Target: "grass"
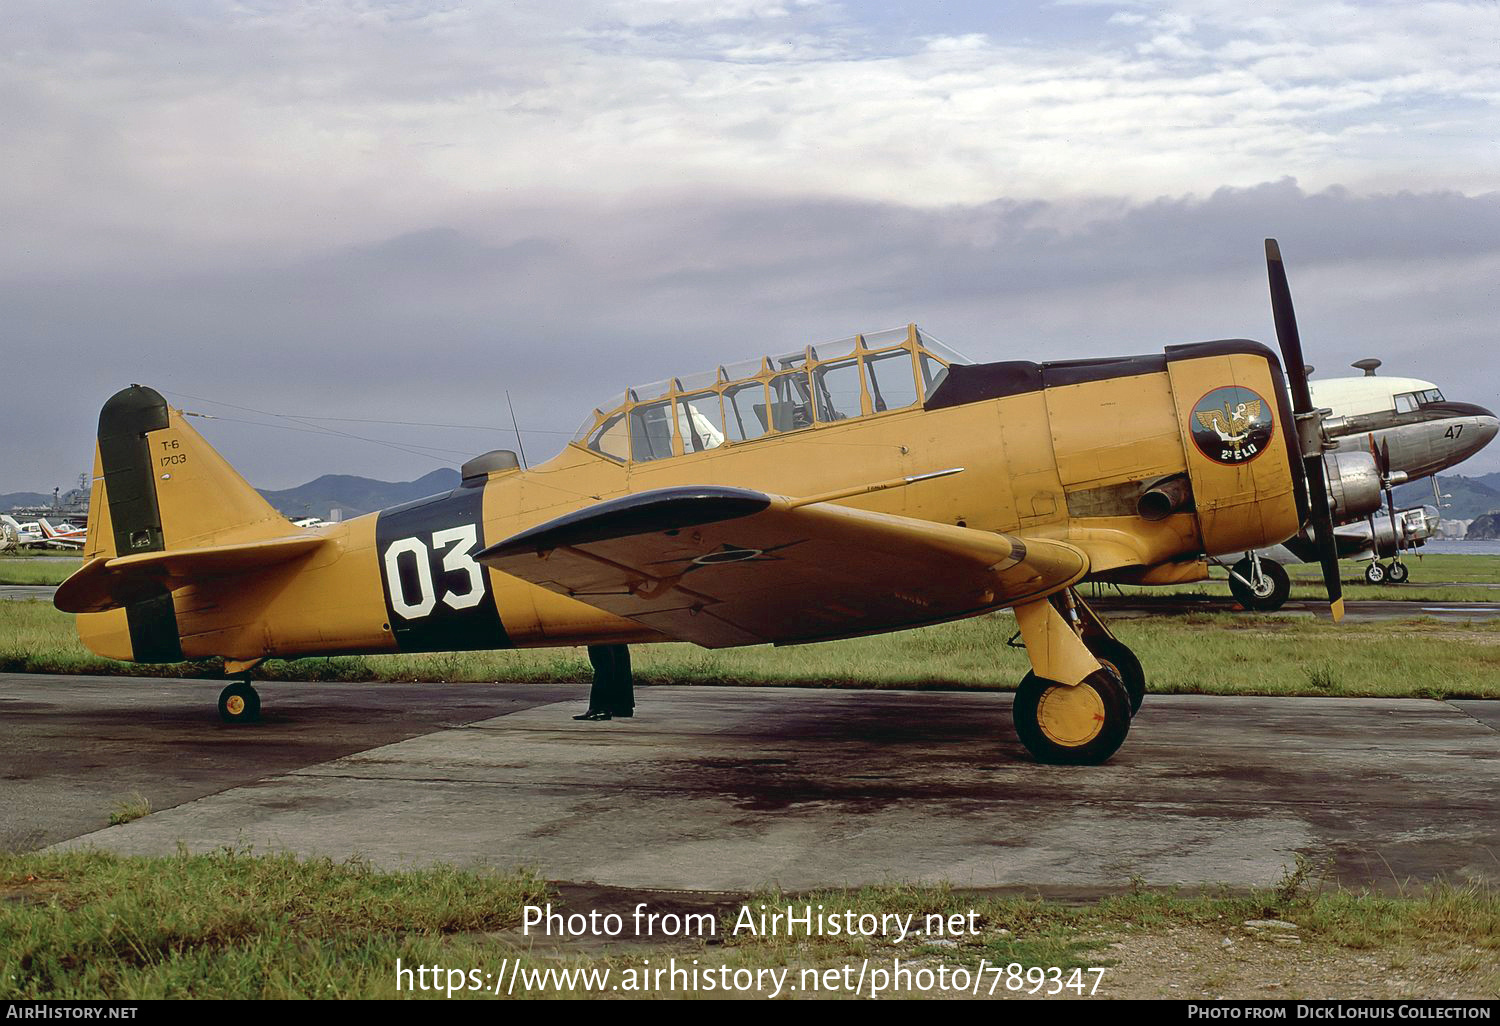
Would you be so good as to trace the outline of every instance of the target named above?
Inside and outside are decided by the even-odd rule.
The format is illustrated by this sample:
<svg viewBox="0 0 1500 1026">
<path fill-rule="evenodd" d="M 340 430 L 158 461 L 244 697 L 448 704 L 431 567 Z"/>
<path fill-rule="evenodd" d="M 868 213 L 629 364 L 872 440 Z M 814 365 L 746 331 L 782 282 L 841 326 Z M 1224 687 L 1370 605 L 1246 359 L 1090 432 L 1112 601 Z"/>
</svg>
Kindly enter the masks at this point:
<svg viewBox="0 0 1500 1026">
<path fill-rule="evenodd" d="M 113 826 L 131 822 L 150 814 L 152 810 L 149 799 L 137 792 L 116 802 L 111 811 L 109 818 L 109 824 Z"/>
<path fill-rule="evenodd" d="M 464 945 L 443 945 L 443 937 L 503 928 L 519 922 L 523 905 L 544 896 L 544 887 L 529 873 L 485 875 L 440 868 L 412 873 L 378 873 L 361 864 L 225 853 L 140 860 L 97 853 L 0 857 L 0 971 L 0 999 L 30 998 L 293 997 L 394 996 L 393 968 L 397 957 L 430 961 L 445 948 L 461 950 Z"/>
<path fill-rule="evenodd" d="M 1362 577 L 1365 562 L 1347 560 L 1341 563 L 1345 599 L 1428 602 L 1500 601 L 1500 556 L 1443 554 L 1412 556 L 1405 559 L 1411 571 L 1411 580 L 1402 584 L 1369 585 Z M 1164 598 L 1176 595 L 1193 595 L 1224 599 L 1229 596 L 1227 570 L 1213 566 L 1210 581 L 1173 588 L 1147 588 L 1128 586 L 1121 589 L 1126 595 Z M 1295 599 L 1326 599 L 1319 566 L 1312 564 L 1290 564 L 1285 566 L 1292 581 L 1291 597 Z M 1099 594 L 1115 594 L 1113 587 L 1101 590 Z"/>
<path fill-rule="evenodd" d="M 1192 614 L 1117 622 L 1116 633 L 1140 656 L 1153 693 L 1172 693 L 1400 697 L 1500 698 L 1500 620 L 1479 623 L 1445 622 L 1421 618 L 1334 626 L 1320 619 L 1227 613 Z M 710 651 L 686 644 L 638 645 L 631 652 L 637 682 L 649 685 L 764 685 L 834 687 L 1010 689 L 1028 669 L 1023 650 L 1006 645 L 1016 626 L 1007 612 L 882 636 L 779 649 L 765 646 Z M 582 648 L 270 660 L 256 671 L 257 678 L 274 680 L 470 682 L 580 682 L 590 679 L 589 663 Z M 80 645 L 70 616 L 39 602 L 0 602 L 0 671 L 215 678 L 223 674 L 218 662 L 157 665 L 124 663 L 98 658 Z"/>
<path fill-rule="evenodd" d="M 81 558 L 55 558 L 49 559 L 12 553 L 0 559 L 0 585 L 58 585 L 81 566 Z"/>
<path fill-rule="evenodd" d="M 1307 963 L 1348 952 L 1375 953 L 1394 966 L 1445 952 L 1478 997 L 1494 995 L 1500 943 L 1500 897 L 1488 889 L 1437 887 L 1399 898 L 1288 886 L 1234 896 L 1189 897 L 1143 890 L 1082 904 L 958 891 L 950 887 L 893 885 L 795 895 L 771 892 L 724 900 L 719 909 L 717 944 L 679 938 L 637 941 L 628 949 L 540 941 L 517 931 L 526 905 L 550 902 L 563 912 L 590 912 L 568 907 L 529 871 L 462 871 L 448 867 L 383 873 L 357 861 L 342 863 L 225 850 L 209 855 L 142 858 L 94 852 L 0 856 L 0 1000 L 197 998 L 396 997 L 395 962 L 492 971 L 517 958 L 527 970 L 549 967 L 610 969 L 615 979 L 650 960 L 742 968 L 831 968 L 877 959 L 957 965 L 1111 966 L 1114 941 L 1195 928 L 1224 931 L 1250 919 L 1279 918 L 1296 923 Z M 912 915 L 922 925 L 929 914 L 957 914 L 977 926 L 939 944 L 927 937 L 766 936 L 732 932 L 742 909 L 789 905 L 855 913 Z M 631 938 L 629 910 L 647 896 L 623 893 L 600 906 L 622 912 Z M 1341 978 L 1345 994 L 1359 995 L 1368 981 Z M 556 984 L 542 984 L 542 994 L 561 994 Z M 1158 965 L 1169 980 L 1179 967 Z"/>
</svg>

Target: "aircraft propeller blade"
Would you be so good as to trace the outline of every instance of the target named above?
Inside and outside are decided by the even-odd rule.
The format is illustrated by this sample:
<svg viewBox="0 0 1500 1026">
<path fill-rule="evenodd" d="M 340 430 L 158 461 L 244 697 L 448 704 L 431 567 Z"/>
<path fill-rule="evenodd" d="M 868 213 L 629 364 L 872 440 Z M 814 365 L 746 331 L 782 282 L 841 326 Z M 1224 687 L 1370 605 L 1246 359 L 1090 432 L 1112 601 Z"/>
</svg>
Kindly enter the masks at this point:
<svg viewBox="0 0 1500 1026">
<path fill-rule="evenodd" d="M 1312 401 L 1292 300 L 1279 246 L 1276 240 L 1267 238 L 1265 244 L 1270 291 L 1275 327 L 1293 400 L 1293 410 L 1300 425 L 1307 417 L 1317 417 Z M 1330 605 L 1331 616 L 1336 622 L 1343 617 L 1342 585 L 1322 453 L 1317 452 L 1303 458 L 1310 510 L 1310 518 Z M 1298 430 L 1299 445 L 1302 433 Z"/>
<path fill-rule="evenodd" d="M 1401 549 L 1401 540 L 1397 530 L 1397 522 L 1392 483 L 1392 479 L 1390 475 L 1390 459 L 1388 438 L 1382 438 L 1380 450 L 1380 467 L 1381 483 L 1384 491 L 1395 553 L 1398 561 Z"/>
</svg>

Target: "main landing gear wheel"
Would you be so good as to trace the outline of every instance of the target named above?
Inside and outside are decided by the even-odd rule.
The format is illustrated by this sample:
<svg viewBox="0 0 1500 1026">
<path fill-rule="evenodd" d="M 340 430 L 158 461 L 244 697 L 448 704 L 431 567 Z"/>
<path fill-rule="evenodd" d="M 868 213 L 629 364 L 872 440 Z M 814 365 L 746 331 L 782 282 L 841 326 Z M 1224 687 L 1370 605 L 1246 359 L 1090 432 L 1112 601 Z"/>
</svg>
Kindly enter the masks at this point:
<svg viewBox="0 0 1500 1026">
<path fill-rule="evenodd" d="M 1129 697 L 1131 716 L 1140 710 L 1146 690 L 1143 668 L 1132 650 L 1113 637 L 1085 638 L 1084 642 L 1089 651 L 1106 669 L 1113 670 L 1124 686 Z"/>
<path fill-rule="evenodd" d="M 1387 574 L 1385 567 L 1377 562 L 1372 562 L 1366 566 L 1364 574 L 1365 578 L 1368 583 L 1377 585 L 1384 582 Z"/>
<path fill-rule="evenodd" d="M 1409 569 L 1406 564 L 1398 561 L 1394 561 L 1386 568 L 1387 578 L 1390 583 L 1403 583 L 1409 578 Z"/>
<path fill-rule="evenodd" d="M 1269 612 L 1280 609 L 1289 596 L 1291 585 L 1289 574 L 1277 561 L 1264 558 L 1259 560 L 1261 571 L 1258 581 L 1255 576 L 1252 560 L 1247 557 L 1236 563 L 1229 579 L 1230 590 L 1236 600 L 1248 610 Z"/>
<path fill-rule="evenodd" d="M 1072 687 L 1038 677 L 1029 671 L 1019 685 L 1013 707 L 1013 714 L 1018 737 L 1038 762 L 1052 764 L 1094 765 L 1103 763 L 1120 747 L 1128 733 L 1131 718 L 1129 693 L 1112 671 L 1101 669 L 1091 674 L 1077 685 Z"/>
<path fill-rule="evenodd" d="M 239 681 L 230 684 L 224 688 L 219 697 L 218 706 L 220 717 L 225 723 L 236 724 L 257 721 L 260 716 L 261 705 L 258 693 L 249 682 Z"/>
</svg>

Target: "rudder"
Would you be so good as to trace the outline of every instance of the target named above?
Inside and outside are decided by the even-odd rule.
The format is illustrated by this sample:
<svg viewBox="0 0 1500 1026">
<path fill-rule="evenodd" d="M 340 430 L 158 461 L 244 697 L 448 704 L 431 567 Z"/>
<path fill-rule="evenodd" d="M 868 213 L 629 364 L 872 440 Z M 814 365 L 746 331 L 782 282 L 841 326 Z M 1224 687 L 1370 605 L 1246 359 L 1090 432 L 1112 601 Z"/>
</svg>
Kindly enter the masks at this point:
<svg viewBox="0 0 1500 1026">
<path fill-rule="evenodd" d="M 112 397 L 101 410 L 98 435 L 99 468 L 110 524 L 108 541 L 114 546 L 111 555 L 126 555 L 269 538 L 289 534 L 295 529 L 263 499 L 155 390 L 135 384 Z M 91 506 L 91 537 L 95 509 Z"/>
</svg>

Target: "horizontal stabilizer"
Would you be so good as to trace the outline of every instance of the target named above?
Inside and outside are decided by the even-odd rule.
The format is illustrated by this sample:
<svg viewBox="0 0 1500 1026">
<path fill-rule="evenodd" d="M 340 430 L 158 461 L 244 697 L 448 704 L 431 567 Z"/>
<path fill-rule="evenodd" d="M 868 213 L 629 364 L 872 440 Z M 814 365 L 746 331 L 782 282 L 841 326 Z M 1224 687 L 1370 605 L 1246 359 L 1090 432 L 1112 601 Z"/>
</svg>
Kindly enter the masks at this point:
<svg viewBox="0 0 1500 1026">
<path fill-rule="evenodd" d="M 90 560 L 59 587 L 53 600 L 56 609 L 74 613 L 99 612 L 122 607 L 135 600 L 188 585 L 200 579 L 229 576 L 263 569 L 296 559 L 334 541 L 321 535 L 301 535 L 226 545 L 141 553 L 122 557 L 98 557 Z"/>
</svg>

